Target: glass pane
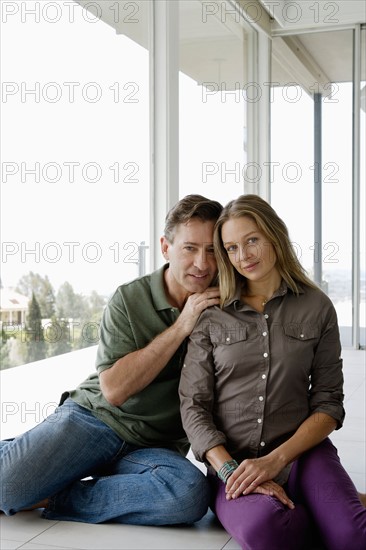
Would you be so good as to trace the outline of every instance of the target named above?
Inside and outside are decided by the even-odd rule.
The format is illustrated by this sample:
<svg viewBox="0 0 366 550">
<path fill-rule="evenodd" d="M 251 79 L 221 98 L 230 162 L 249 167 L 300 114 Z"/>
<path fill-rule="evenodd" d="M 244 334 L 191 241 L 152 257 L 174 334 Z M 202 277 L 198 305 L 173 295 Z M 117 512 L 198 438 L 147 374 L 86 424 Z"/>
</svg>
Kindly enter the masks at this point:
<svg viewBox="0 0 366 550">
<path fill-rule="evenodd" d="M 352 82 L 340 82 L 336 84 L 334 96 L 332 101 L 323 102 L 323 209 L 322 214 L 323 244 L 322 248 L 323 278 L 326 283 L 325 289 L 336 307 L 343 345 L 352 346 Z"/>
<path fill-rule="evenodd" d="M 246 145 L 246 115 L 248 102 L 257 100 L 258 88 L 250 80 L 248 73 L 248 61 L 250 53 L 249 37 L 252 32 L 238 14 L 228 10 L 225 3 L 190 1 L 185 0 L 180 2 L 180 121 L 180 197 L 190 193 L 199 193 L 225 203 L 244 192 L 244 177 L 253 178 L 258 177 L 247 164 Z"/>
<path fill-rule="evenodd" d="M 291 240 L 297 252 L 297 256 L 311 277 L 313 276 L 314 216 L 314 186 L 313 181 L 314 175 L 313 168 L 314 164 L 313 151 L 314 146 L 313 127 L 313 100 L 301 87 L 292 85 L 274 87 L 272 93 L 271 116 L 271 169 L 270 173 L 271 189 L 271 203 L 280 216 L 285 222 L 289 230 Z"/>
<path fill-rule="evenodd" d="M 352 31 L 344 31 L 301 35 L 294 39 L 304 50 L 303 58 L 315 60 L 329 77 L 329 81 L 321 84 L 315 80 L 306 88 L 296 84 L 299 73 L 282 64 L 280 58 L 273 57 L 273 80 L 281 85 L 273 87 L 271 126 L 271 150 L 272 172 L 271 188 L 272 204 L 287 223 L 300 260 L 313 279 L 316 263 L 321 262 L 322 287 L 332 300 L 337 310 L 343 346 L 352 345 Z M 315 214 L 314 181 L 322 186 L 321 239 L 315 238 Z M 320 163 L 314 161 L 314 128 L 320 122 L 322 134 Z M 334 60 L 335 48 L 342 48 L 342 63 L 327 63 L 327 53 L 334 52 L 329 58 Z M 321 93 L 321 114 L 315 116 L 314 99 L 316 93 Z"/>
<path fill-rule="evenodd" d="M 33 290 L 41 311 L 37 314 L 44 328 L 41 332 L 46 341 L 42 346 L 44 357 L 97 343 L 97 325 L 106 299 L 118 285 L 138 275 L 138 245 L 149 240 L 149 63 L 148 40 L 149 2 L 8 2 L 8 11 L 4 11 L 2 26 L 2 177 L 2 282 L 9 305 L 16 297 L 14 289 L 30 298 Z M 27 328 L 29 311 L 8 307 L 1 319 L 9 324 L 7 334 L 22 339 Z M 10 366 L 28 361 L 25 342 L 19 348 L 9 347 L 5 365 Z"/>
</svg>

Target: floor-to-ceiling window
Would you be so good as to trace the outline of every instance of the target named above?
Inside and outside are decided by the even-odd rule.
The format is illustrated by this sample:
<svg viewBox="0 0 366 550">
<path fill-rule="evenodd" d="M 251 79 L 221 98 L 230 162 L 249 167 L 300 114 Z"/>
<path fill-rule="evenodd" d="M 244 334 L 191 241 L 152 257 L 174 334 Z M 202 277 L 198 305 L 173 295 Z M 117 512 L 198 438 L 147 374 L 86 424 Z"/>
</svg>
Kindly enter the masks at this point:
<svg viewBox="0 0 366 550">
<path fill-rule="evenodd" d="M 139 246 L 149 240 L 149 177 L 150 173 L 149 138 L 149 2 L 100 1 L 94 2 L 38 2 L 29 0 L 2 2 L 1 44 L 2 86 L 1 112 L 2 124 L 2 229 L 2 285 L 11 304 L 20 293 L 34 299 L 31 318 L 20 324 L 13 322 L 4 326 L 2 352 L 3 366 L 6 367 L 98 343 L 98 323 L 105 301 L 118 285 L 137 276 Z M 34 340 L 38 351 L 30 349 Z"/>
<path fill-rule="evenodd" d="M 275 38 L 273 46 L 273 81 L 277 81 L 273 88 L 271 108 L 271 163 L 272 167 L 271 194 L 272 203 L 287 222 L 298 256 L 312 278 L 318 282 L 334 302 L 337 311 L 343 346 L 351 346 L 353 342 L 353 307 L 355 300 L 353 293 L 353 282 L 359 275 L 353 271 L 353 230 L 361 236 L 360 227 L 354 227 L 353 206 L 353 155 L 354 151 L 353 122 L 353 30 L 345 30 L 336 32 L 305 34 L 293 37 Z M 302 74 L 298 64 L 282 63 L 284 47 L 298 52 L 307 64 Z M 360 305 L 361 344 L 365 337 L 364 296 Z M 364 254 L 361 258 L 361 297 L 364 278 Z M 361 192 L 363 197 L 365 184 L 361 176 Z M 312 82 L 309 67 L 313 67 L 314 73 Z M 364 113 L 361 117 L 361 126 L 364 122 Z M 341 47 L 342 56 L 336 55 Z"/>
<path fill-rule="evenodd" d="M 273 206 L 286 223 L 289 229 L 291 240 L 297 252 L 298 257 L 306 269 L 311 273 L 313 269 L 314 220 L 313 203 L 313 100 L 302 88 L 289 81 L 288 85 L 274 87 L 272 91 L 271 116 L 271 202 Z"/>
</svg>

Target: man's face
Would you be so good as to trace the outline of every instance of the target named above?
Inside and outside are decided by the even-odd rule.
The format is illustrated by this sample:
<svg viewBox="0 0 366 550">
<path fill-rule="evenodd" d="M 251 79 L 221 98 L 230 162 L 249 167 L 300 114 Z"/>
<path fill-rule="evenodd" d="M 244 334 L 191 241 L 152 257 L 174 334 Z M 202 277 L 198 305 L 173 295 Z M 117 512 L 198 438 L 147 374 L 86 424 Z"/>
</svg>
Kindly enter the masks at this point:
<svg viewBox="0 0 366 550">
<path fill-rule="evenodd" d="M 169 294 L 178 300 L 187 295 L 198 292 L 202 292 L 208 288 L 213 280 L 217 272 L 217 267 L 213 249 L 213 230 L 215 223 L 214 221 L 202 221 L 198 218 L 194 218 L 185 224 L 181 224 L 176 227 L 174 233 L 173 242 L 171 243 L 164 237 L 161 238 L 161 244 L 162 252 L 165 258 L 169 263 L 169 268 L 167 272 L 166 279 Z"/>
</svg>

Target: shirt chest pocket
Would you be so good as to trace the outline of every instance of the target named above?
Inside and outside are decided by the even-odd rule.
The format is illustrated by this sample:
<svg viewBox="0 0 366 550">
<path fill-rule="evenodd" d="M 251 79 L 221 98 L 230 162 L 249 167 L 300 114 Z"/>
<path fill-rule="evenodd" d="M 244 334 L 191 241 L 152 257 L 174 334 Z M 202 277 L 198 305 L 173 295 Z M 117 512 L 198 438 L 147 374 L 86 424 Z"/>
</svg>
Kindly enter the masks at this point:
<svg viewBox="0 0 366 550">
<path fill-rule="evenodd" d="M 247 341 L 248 335 L 248 329 L 246 325 L 235 325 L 231 326 L 215 327 L 215 331 L 210 331 L 210 335 L 211 341 L 214 347 L 227 346 L 231 346 L 238 343 Z"/>
<path fill-rule="evenodd" d="M 305 376 L 309 376 L 311 372 L 311 367 L 314 357 L 315 352 L 319 339 L 320 332 L 318 327 L 305 323 L 291 323 L 284 325 L 284 345 L 282 349 L 287 359 L 288 364 L 296 365 L 296 370 L 301 369 L 303 370 Z"/>
<path fill-rule="evenodd" d="M 213 347 L 213 354 L 215 369 L 217 376 L 223 375 L 228 376 L 237 369 L 235 367 L 243 362 L 243 358 L 247 356 L 248 336 L 248 327 L 245 325 L 241 325 L 237 325 L 216 327 L 216 331 L 210 334 Z"/>
<path fill-rule="evenodd" d="M 306 342 L 310 340 L 318 340 L 319 336 L 319 331 L 318 327 L 311 325 L 307 323 L 289 323 L 284 325 L 283 329 L 288 340 L 296 342 Z"/>
</svg>

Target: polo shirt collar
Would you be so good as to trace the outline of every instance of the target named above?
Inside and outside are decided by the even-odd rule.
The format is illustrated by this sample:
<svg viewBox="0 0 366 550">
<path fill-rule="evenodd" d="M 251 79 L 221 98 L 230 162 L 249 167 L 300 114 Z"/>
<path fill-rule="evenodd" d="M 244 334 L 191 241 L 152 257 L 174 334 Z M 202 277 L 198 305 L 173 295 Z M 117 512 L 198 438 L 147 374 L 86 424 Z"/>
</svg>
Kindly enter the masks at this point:
<svg viewBox="0 0 366 550">
<path fill-rule="evenodd" d="M 167 263 L 157 270 L 151 273 L 151 290 L 154 307 L 156 311 L 167 309 L 171 309 L 172 307 L 168 302 L 165 292 L 164 277 L 164 271 L 168 268 L 169 264 Z"/>
</svg>

